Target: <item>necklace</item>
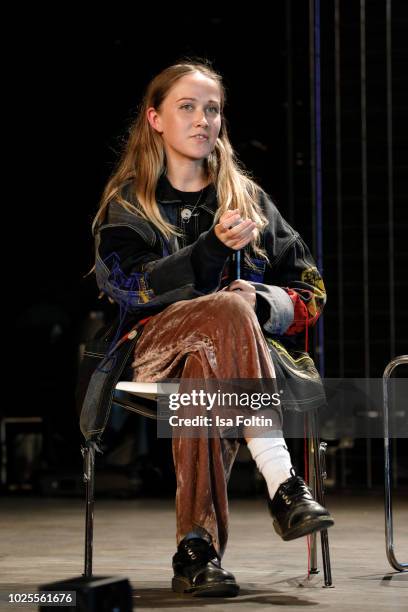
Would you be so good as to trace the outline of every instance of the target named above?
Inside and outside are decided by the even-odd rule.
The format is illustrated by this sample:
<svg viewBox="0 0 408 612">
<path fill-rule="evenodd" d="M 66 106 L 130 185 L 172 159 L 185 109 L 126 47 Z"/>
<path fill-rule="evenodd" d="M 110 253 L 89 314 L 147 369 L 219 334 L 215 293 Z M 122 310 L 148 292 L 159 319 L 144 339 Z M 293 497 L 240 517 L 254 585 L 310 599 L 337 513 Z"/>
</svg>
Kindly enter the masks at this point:
<svg viewBox="0 0 408 612">
<path fill-rule="evenodd" d="M 181 219 L 184 224 L 188 224 L 201 199 L 204 189 L 204 187 L 200 192 L 197 200 L 192 209 L 188 208 L 186 203 L 182 197 L 184 204 L 187 206 L 181 210 Z"/>
</svg>

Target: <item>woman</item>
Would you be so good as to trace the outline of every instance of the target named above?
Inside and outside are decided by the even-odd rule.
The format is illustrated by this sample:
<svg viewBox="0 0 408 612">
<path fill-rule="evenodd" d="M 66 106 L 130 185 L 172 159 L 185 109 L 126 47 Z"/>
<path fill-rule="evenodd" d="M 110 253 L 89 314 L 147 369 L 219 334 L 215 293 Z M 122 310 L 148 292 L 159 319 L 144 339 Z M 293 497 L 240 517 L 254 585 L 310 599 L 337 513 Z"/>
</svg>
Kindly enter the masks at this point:
<svg viewBox="0 0 408 612">
<path fill-rule="evenodd" d="M 156 381 L 175 377 L 187 380 L 274 379 L 276 374 L 266 338 L 295 339 L 317 320 L 325 301 L 324 285 L 303 239 L 285 222 L 267 195 L 239 166 L 228 138 L 223 113 L 225 93 L 220 76 L 206 63 L 185 62 L 168 67 L 151 80 L 117 169 L 106 186 L 94 224 L 96 243 L 96 275 L 99 288 L 126 313 L 145 321 L 132 364 L 134 381 Z M 228 526 L 227 481 L 240 443 L 238 438 L 230 438 L 221 427 L 215 437 L 174 435 L 173 452 L 176 476 L 177 551 L 173 558 L 173 590 L 198 595 L 234 596 L 240 590 L 233 575 L 220 566 L 227 542 Z M 266 481 L 275 530 L 287 541 L 333 525 L 328 511 L 316 502 L 302 479 L 294 473 L 282 433 L 281 409 L 275 408 L 272 438 L 265 429 L 244 428 L 242 436 Z M 239 250 L 241 255 L 238 279 L 234 272 Z"/>
</svg>

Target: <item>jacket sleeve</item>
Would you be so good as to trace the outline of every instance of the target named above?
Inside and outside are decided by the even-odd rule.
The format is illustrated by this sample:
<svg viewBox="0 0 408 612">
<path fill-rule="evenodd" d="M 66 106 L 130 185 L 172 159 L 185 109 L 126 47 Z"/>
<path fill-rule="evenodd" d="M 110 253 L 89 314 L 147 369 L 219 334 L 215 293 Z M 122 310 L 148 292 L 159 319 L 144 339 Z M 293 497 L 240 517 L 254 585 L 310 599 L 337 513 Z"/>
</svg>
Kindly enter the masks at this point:
<svg viewBox="0 0 408 612">
<path fill-rule="evenodd" d="M 213 227 L 201 234 L 192 245 L 176 250 L 175 243 L 171 247 L 148 222 L 125 211 L 117 211 L 113 222 L 109 221 L 100 227 L 96 238 L 96 274 L 98 286 L 103 293 L 130 312 L 144 312 L 159 308 L 184 299 L 191 299 L 216 290 L 220 283 L 222 270 L 231 250 L 223 245 L 216 236 Z"/>
<path fill-rule="evenodd" d="M 269 198 L 265 197 L 263 201 L 264 209 L 269 222 L 265 229 L 264 244 L 271 264 L 266 267 L 263 283 L 253 283 L 257 292 L 257 313 L 264 330 L 274 335 L 292 335 L 305 331 L 307 327 L 314 325 L 321 313 L 326 301 L 326 293 L 323 281 L 312 256 L 307 246 L 297 232 L 285 221 Z"/>
</svg>

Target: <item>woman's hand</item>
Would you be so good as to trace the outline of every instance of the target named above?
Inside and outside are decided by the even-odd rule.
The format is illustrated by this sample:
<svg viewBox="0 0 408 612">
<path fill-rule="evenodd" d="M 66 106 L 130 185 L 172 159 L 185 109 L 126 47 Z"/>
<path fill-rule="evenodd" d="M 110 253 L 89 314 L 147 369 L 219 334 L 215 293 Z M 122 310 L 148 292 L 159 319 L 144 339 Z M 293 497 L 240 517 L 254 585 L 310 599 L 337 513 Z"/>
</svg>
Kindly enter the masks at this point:
<svg viewBox="0 0 408 612">
<path fill-rule="evenodd" d="M 256 305 L 256 291 L 254 287 L 247 281 L 241 279 L 237 279 L 222 290 L 229 291 L 238 291 L 241 297 L 247 301 L 251 307 L 255 309 Z"/>
<path fill-rule="evenodd" d="M 242 221 L 241 217 L 237 210 L 229 210 L 224 213 L 214 228 L 217 238 L 227 246 L 235 250 L 239 250 L 246 246 L 256 235 L 256 224 L 249 219 Z"/>
</svg>

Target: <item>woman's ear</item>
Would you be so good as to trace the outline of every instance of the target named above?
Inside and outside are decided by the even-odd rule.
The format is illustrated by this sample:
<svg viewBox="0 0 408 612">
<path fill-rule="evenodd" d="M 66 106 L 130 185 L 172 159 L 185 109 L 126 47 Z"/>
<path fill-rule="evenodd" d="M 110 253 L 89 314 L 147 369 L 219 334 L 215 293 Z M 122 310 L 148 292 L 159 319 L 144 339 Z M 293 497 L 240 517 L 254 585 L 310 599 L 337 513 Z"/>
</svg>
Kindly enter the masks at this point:
<svg viewBox="0 0 408 612">
<path fill-rule="evenodd" d="M 152 128 L 161 134 L 163 131 L 161 125 L 161 120 L 160 116 L 154 107 L 151 107 L 147 109 L 146 115 L 149 122 Z"/>
</svg>

